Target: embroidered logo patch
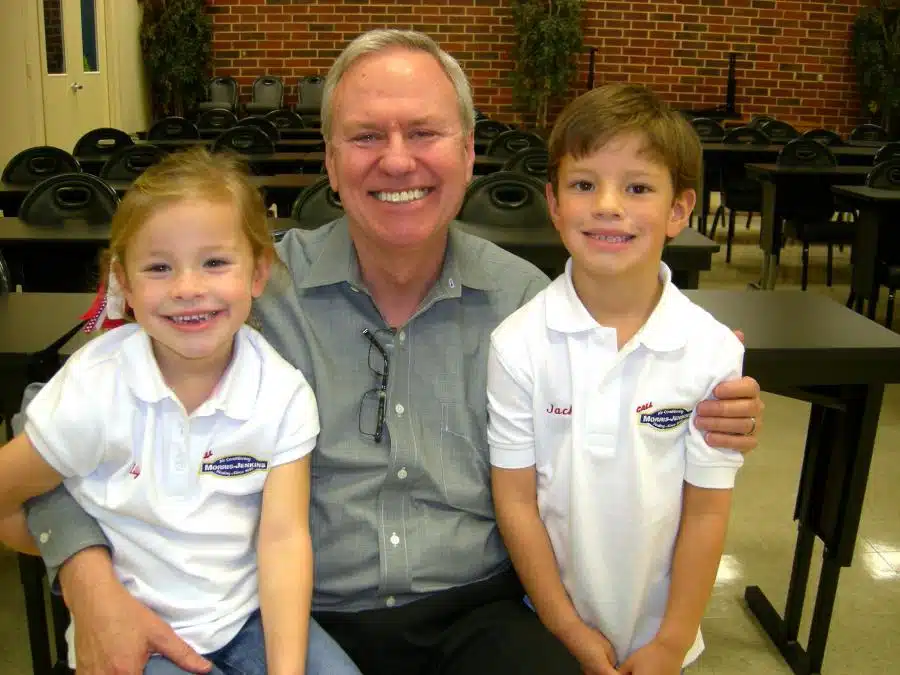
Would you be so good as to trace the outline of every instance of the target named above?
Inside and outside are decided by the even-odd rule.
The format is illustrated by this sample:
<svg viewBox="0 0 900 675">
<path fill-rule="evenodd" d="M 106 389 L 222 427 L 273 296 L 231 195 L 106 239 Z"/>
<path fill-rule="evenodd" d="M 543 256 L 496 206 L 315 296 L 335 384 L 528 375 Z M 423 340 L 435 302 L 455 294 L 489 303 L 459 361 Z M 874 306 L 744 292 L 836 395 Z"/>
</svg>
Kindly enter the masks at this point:
<svg viewBox="0 0 900 675">
<path fill-rule="evenodd" d="M 210 473 L 222 477 L 234 477 L 243 476 L 258 471 L 263 471 L 267 470 L 268 462 L 246 455 L 235 455 L 222 457 L 210 462 L 203 462 L 201 465 L 201 473 Z"/>
<path fill-rule="evenodd" d="M 692 411 L 681 408 L 666 408 L 654 411 L 650 413 L 644 413 L 640 414 L 639 420 L 641 424 L 646 424 L 660 430 L 668 430 L 677 427 L 691 416 Z"/>
</svg>

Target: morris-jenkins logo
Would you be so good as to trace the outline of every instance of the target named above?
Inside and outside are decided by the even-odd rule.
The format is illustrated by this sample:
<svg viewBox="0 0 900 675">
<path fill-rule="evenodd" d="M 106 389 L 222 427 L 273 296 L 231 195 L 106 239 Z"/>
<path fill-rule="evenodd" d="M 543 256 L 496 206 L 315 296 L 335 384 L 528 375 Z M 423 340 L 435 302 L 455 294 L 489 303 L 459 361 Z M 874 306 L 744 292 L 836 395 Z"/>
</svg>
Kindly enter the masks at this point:
<svg viewBox="0 0 900 675">
<path fill-rule="evenodd" d="M 666 408 L 654 411 L 650 413 L 641 413 L 639 419 L 640 423 L 649 425 L 656 429 L 663 430 L 668 430 L 677 427 L 691 416 L 693 411 L 681 408 Z"/>
<path fill-rule="evenodd" d="M 201 465 L 201 473 L 210 473 L 222 477 L 236 477 L 246 475 L 258 471 L 267 471 L 268 461 L 259 460 L 251 456 L 245 455 L 233 455 L 219 458 L 210 462 L 203 462 Z"/>
</svg>

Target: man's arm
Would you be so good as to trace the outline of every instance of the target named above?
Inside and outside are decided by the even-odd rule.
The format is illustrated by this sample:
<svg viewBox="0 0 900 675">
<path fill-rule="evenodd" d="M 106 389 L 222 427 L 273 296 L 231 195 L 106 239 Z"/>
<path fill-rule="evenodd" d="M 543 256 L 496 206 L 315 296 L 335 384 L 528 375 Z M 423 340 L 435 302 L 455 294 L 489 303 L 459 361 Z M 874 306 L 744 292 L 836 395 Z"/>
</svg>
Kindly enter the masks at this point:
<svg viewBox="0 0 900 675">
<path fill-rule="evenodd" d="M 536 497 L 536 472 L 534 467 L 522 469 L 503 469 L 492 466 L 492 491 L 498 525 L 517 573 L 541 621 L 569 649 L 589 675 L 615 675 L 616 656 L 613 647 L 603 635 L 586 624 L 578 614 L 562 583 L 550 540 L 539 514 Z"/>
<path fill-rule="evenodd" d="M 109 542 L 94 518 L 87 514 L 64 487 L 60 485 L 52 491 L 26 501 L 24 507 L 30 533 L 36 543 L 46 566 L 49 580 L 54 584 L 60 567 L 79 552 L 92 547 L 100 547 L 109 549 Z"/>
</svg>

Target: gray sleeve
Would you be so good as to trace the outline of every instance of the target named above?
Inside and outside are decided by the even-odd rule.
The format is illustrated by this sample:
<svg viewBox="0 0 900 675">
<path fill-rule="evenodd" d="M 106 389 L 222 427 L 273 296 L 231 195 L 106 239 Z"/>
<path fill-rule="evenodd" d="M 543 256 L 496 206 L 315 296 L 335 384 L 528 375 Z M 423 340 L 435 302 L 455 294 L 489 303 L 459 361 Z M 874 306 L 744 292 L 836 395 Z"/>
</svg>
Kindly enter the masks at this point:
<svg viewBox="0 0 900 675">
<path fill-rule="evenodd" d="M 84 511 L 62 484 L 54 490 L 29 500 L 24 504 L 29 530 L 39 549 L 45 564 L 51 585 L 55 585 L 57 572 L 64 562 L 83 549 L 95 546 L 103 546 L 109 548 L 109 543 L 96 521 Z M 41 386 L 33 384 L 26 389 L 22 407 L 23 411 Z M 21 415 L 16 415 L 12 421 L 13 432 L 19 433 L 24 422 Z"/>
</svg>

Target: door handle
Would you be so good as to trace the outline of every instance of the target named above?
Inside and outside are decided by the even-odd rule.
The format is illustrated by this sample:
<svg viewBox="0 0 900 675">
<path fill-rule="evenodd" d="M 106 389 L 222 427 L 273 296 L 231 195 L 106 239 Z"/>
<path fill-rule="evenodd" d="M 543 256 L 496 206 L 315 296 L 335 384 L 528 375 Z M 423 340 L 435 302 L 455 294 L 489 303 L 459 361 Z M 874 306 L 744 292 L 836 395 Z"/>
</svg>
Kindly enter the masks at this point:
<svg viewBox="0 0 900 675">
<path fill-rule="evenodd" d="M 71 89 L 75 92 L 76 92 L 83 89 L 83 85 L 76 82 L 70 85 Z"/>
</svg>

